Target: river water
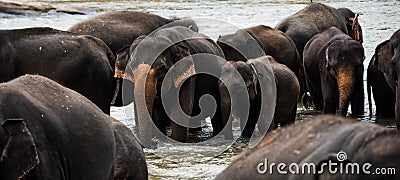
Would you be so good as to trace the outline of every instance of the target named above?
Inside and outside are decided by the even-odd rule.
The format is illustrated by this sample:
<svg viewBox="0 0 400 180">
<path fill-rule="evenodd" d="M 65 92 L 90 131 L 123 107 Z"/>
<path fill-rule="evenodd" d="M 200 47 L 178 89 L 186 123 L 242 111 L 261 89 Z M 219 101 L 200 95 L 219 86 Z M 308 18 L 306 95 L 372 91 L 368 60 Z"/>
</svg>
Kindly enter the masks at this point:
<svg viewBox="0 0 400 180">
<path fill-rule="evenodd" d="M 79 9 L 85 11 L 88 15 L 71 15 L 60 13 L 51 13 L 29 16 L 0 14 L 0 29 L 10 29 L 42 26 L 65 30 L 77 22 L 102 13 L 117 10 L 135 10 L 151 12 L 166 17 L 191 17 L 199 20 L 199 31 L 215 39 L 220 35 L 230 33 L 237 28 L 244 28 L 260 24 L 267 25 L 273 27 L 281 20 L 305 7 L 309 1 L 291 0 L 275 0 L 253 1 L 246 0 L 224 1 L 215 1 L 211 0 L 203 1 L 188 0 L 142 1 L 120 1 L 98 0 L 91 1 L 79 0 L 44 0 L 39 2 L 45 2 L 58 7 Z M 317 1 L 337 8 L 346 7 L 361 15 L 359 21 L 363 28 L 365 54 L 366 58 L 364 65 L 366 69 L 376 46 L 391 36 L 400 26 L 400 1 L 388 0 L 352 0 L 348 1 L 342 0 L 329 0 L 327 1 Z M 157 155 L 154 150 L 145 150 L 150 179 L 211 179 L 223 170 L 248 143 L 244 140 L 240 140 L 217 157 L 198 162 L 183 158 L 179 161 L 170 161 Z M 134 121 L 132 107 L 112 107 L 111 115 L 131 127 L 134 125 Z M 358 119 L 365 121 L 375 122 L 391 128 L 395 126 L 394 119 L 377 119 L 373 117 L 368 117 L 368 102 L 366 98 L 365 105 L 365 116 Z M 190 152 L 199 153 L 212 151 L 212 149 L 190 145 L 182 149 L 167 149 L 177 154 Z M 313 116 L 318 113 L 298 107 L 298 120 Z"/>
</svg>

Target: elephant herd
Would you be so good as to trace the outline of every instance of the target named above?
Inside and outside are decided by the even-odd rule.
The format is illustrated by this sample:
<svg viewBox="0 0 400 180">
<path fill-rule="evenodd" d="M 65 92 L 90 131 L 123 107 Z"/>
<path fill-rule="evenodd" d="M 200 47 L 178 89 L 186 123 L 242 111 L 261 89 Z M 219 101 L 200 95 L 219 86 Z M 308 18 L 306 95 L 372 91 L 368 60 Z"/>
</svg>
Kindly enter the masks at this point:
<svg viewBox="0 0 400 180">
<path fill-rule="evenodd" d="M 394 150 L 400 147 L 399 135 L 385 128 L 338 117 L 324 116 L 302 122 L 295 123 L 298 102 L 309 93 L 315 109 L 327 114 L 347 115 L 349 104 L 353 116 L 364 115 L 363 62 L 365 58 L 362 31 L 357 14 L 346 8 L 337 9 L 320 3 L 310 3 L 307 7 L 283 20 L 274 28 L 262 25 L 241 29 L 232 34 L 221 35 L 216 41 L 201 33 L 194 20 L 189 18 L 179 19 L 167 19 L 153 14 L 134 11 L 121 11 L 107 13 L 79 22 L 66 31 L 42 27 L 11 30 L 0 30 L 0 89 L 0 146 L 2 153 L 0 160 L 0 179 L 147 179 L 147 167 L 142 147 L 152 148 L 156 139 L 167 136 L 179 142 L 188 142 L 188 133 L 202 130 L 201 121 L 210 116 L 214 137 L 222 133 L 226 139 L 233 139 L 232 120 L 240 119 L 241 137 L 251 137 L 257 127 L 259 132 L 268 134 L 258 146 L 242 153 L 217 179 L 266 178 L 255 174 L 257 160 L 263 153 L 272 154 L 275 161 L 298 162 L 305 160 L 318 163 L 326 159 L 325 154 L 345 150 L 357 162 L 368 160 L 382 166 L 389 165 L 399 167 L 400 157 Z M 369 99 L 371 99 L 371 88 L 375 100 L 377 116 L 395 116 L 400 129 L 400 94 L 397 79 L 400 74 L 400 30 L 390 38 L 378 46 L 368 68 L 367 86 Z M 124 106 L 133 102 L 138 132 L 136 138 L 126 126 L 110 117 L 110 106 Z M 380 153 L 397 160 L 394 165 L 376 158 Z M 389 141 L 391 145 L 384 150 L 378 148 Z M 214 101 L 209 105 L 207 96 L 211 96 Z M 303 151 L 292 154 L 295 148 Z M 171 134 L 167 133 L 167 128 L 171 128 Z"/>
</svg>

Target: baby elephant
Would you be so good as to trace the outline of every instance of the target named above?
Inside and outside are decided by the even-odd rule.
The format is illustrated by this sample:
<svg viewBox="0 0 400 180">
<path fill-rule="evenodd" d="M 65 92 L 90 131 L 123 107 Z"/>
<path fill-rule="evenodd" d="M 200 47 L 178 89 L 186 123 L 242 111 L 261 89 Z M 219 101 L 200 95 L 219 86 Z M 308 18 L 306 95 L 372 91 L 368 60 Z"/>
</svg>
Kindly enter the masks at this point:
<svg viewBox="0 0 400 180">
<path fill-rule="evenodd" d="M 230 61 L 223 66 L 221 78 L 219 86 L 221 97 L 222 120 L 230 122 L 227 128 L 225 128 L 225 137 L 232 137 L 232 129 L 230 124 L 233 118 L 230 114 L 239 118 L 241 122 L 242 137 L 251 137 L 258 119 L 268 119 L 267 117 L 273 114 L 273 121 L 271 122 L 270 129 L 278 128 L 278 124 L 286 125 L 295 121 L 297 106 L 297 102 L 300 89 L 299 83 L 295 74 L 286 66 L 275 61 L 273 57 L 269 56 L 264 56 L 259 58 L 250 60 L 246 62 L 240 61 Z M 260 121 L 257 126 L 261 133 L 265 133 L 269 127 L 264 121 Z M 242 78 L 235 78 L 232 71 L 232 66 L 237 70 Z M 239 84 L 244 81 L 247 89 L 241 88 Z M 245 102 L 249 102 L 250 110 L 246 108 Z M 268 108 L 276 104 L 275 109 Z M 266 80 L 271 83 L 260 83 Z M 248 111 L 248 117 L 244 117 L 247 113 L 243 111 Z M 233 87 L 228 92 L 227 87 Z M 247 118 L 247 123 L 243 122 Z M 233 112 L 230 113 L 231 108 Z M 249 97 L 248 101 L 246 97 Z"/>
<path fill-rule="evenodd" d="M 216 179 L 250 179 L 254 180 L 261 179 L 370 179 L 399 179 L 400 159 L 399 148 L 400 150 L 400 135 L 395 131 L 375 124 L 364 122 L 360 122 L 336 116 L 326 115 L 322 115 L 296 123 L 290 126 L 273 131 L 265 136 L 262 142 L 252 149 L 248 149 L 241 153 Z"/>
</svg>

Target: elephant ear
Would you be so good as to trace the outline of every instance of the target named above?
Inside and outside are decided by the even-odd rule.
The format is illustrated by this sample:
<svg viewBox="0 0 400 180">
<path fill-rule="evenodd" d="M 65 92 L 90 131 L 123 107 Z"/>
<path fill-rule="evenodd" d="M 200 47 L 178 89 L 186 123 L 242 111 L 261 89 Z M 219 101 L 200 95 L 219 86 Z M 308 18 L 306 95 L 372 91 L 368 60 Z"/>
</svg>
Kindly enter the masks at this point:
<svg viewBox="0 0 400 180">
<path fill-rule="evenodd" d="M 326 60 L 325 65 L 326 69 L 328 69 L 329 71 L 330 65 L 329 58 L 330 58 L 328 50 L 329 49 L 329 45 L 325 51 L 325 62 Z"/>
<path fill-rule="evenodd" d="M 373 56 L 373 65 L 377 67 L 379 71 L 383 72 L 384 73 L 388 76 L 394 81 L 398 80 L 397 79 L 396 72 L 393 66 L 391 59 L 394 53 L 393 53 L 391 49 L 391 45 L 389 40 L 386 41 L 380 44 L 376 47 L 375 52 Z"/>
<path fill-rule="evenodd" d="M 128 62 L 130 58 L 130 53 L 129 55 L 130 47 L 129 45 L 120 49 L 116 54 L 115 75 L 114 73 L 114 77 L 117 78 L 123 78 L 124 72 Z"/>
<path fill-rule="evenodd" d="M 195 75 L 195 66 L 192 57 L 187 57 L 190 56 L 190 50 L 186 45 L 180 44 L 175 46 L 176 50 L 175 55 L 176 60 L 174 60 L 175 63 L 168 69 L 168 73 L 169 75 L 164 78 L 162 87 L 167 91 L 164 92 L 167 92 L 173 88 L 178 88 L 181 83 L 188 78 L 194 75 Z"/>
<path fill-rule="evenodd" d="M 40 163 L 35 143 L 32 136 L 25 123 L 22 119 L 8 119 L 1 125 L 9 137 L 2 151 L 0 161 L 0 179 L 21 179 L 28 175 L 29 171 L 30 172 Z"/>
<path fill-rule="evenodd" d="M 362 30 L 360 25 L 358 21 L 358 18 L 359 14 L 355 14 L 355 17 L 353 18 L 349 18 L 351 26 L 351 30 L 350 34 L 353 39 L 361 43 L 363 43 L 363 39 Z"/>
</svg>

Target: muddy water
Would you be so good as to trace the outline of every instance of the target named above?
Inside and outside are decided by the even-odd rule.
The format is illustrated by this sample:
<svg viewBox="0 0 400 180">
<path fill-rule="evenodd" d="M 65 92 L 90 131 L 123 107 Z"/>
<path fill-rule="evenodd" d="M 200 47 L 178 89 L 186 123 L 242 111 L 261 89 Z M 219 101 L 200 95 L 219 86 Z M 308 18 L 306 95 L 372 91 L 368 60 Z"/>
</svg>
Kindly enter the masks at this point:
<svg viewBox="0 0 400 180">
<path fill-rule="evenodd" d="M 60 1 L 52 0 L 43 1 L 58 7 L 71 8 L 82 10 L 88 13 L 87 15 L 70 15 L 59 13 L 50 13 L 37 16 L 21 16 L 0 14 L 0 29 L 8 29 L 41 26 L 51 27 L 63 30 L 68 29 L 71 25 L 80 21 L 101 13 L 116 10 L 137 10 L 150 12 L 167 17 L 190 17 L 203 19 L 199 26 L 200 31 L 214 38 L 233 31 L 235 29 L 225 27 L 220 21 L 242 28 L 260 24 L 275 26 L 281 19 L 298 11 L 307 5 L 308 1 L 293 0 L 287 1 L 281 0 L 269 1 L 249 1 L 245 0 L 229 1 L 175 1 L 171 0 L 161 1 L 119 1 L 97 0 L 91 1 L 69 0 Z M 362 15 L 359 19 L 363 29 L 366 60 L 364 64 L 366 68 L 376 46 L 381 42 L 390 37 L 393 32 L 400 28 L 400 1 L 381 1 L 375 0 L 371 1 L 359 0 L 346 1 L 342 0 L 333 1 L 317 1 L 336 7 L 347 7 Z M 221 172 L 241 150 L 247 146 L 246 140 L 240 140 L 233 146 L 214 158 L 198 163 L 185 158 L 177 162 L 172 162 L 155 155 L 153 150 L 145 150 L 151 179 L 211 179 Z M 112 107 L 112 116 L 122 121 L 130 127 L 134 125 L 133 111 L 131 107 L 120 108 Z M 193 152 L 193 156 L 201 152 L 212 151 L 212 149 L 194 146 L 188 146 L 183 149 L 170 149 L 178 154 L 180 153 Z M 395 126 L 393 119 L 381 119 L 365 116 L 358 119 L 365 121 L 375 122 L 391 128 Z M 298 120 L 313 116 L 319 113 L 298 107 Z M 366 99 L 365 104 L 365 115 L 368 115 L 368 103 Z M 206 132 L 198 136 L 210 134 Z"/>
</svg>

